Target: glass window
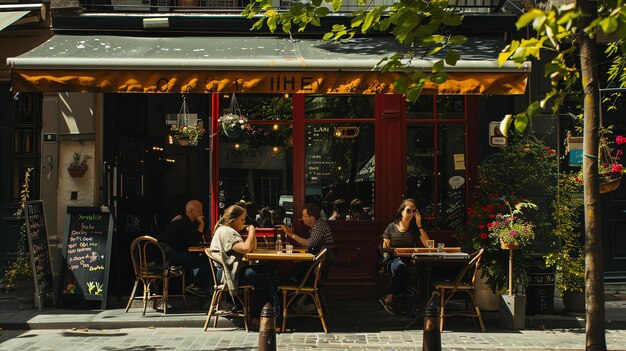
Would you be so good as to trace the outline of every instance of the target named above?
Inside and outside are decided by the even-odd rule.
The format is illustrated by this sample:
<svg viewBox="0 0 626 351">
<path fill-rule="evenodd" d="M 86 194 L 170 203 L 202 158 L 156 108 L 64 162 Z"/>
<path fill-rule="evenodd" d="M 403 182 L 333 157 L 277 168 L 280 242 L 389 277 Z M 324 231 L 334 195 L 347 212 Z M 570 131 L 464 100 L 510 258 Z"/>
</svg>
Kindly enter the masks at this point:
<svg viewBox="0 0 626 351">
<path fill-rule="evenodd" d="M 305 117 L 312 119 L 330 119 L 334 118 L 338 119 L 343 118 L 374 118 L 374 95 L 322 95 L 318 96 L 314 95 L 307 95 L 305 98 Z"/>
<path fill-rule="evenodd" d="M 292 100 L 290 94 L 235 94 L 235 105 L 238 106 L 238 112 L 246 117 L 250 121 L 277 120 L 291 120 L 292 116 Z M 233 102 L 233 94 L 223 94 L 220 103 L 222 114 L 231 113 L 231 106 Z"/>
<path fill-rule="evenodd" d="M 219 168 L 218 199 L 219 213 L 222 214 L 225 208 L 241 200 L 255 203 L 256 211 L 249 213 L 258 226 L 273 227 L 274 223 L 264 222 L 256 217 L 264 207 L 271 212 L 277 211 L 278 206 L 282 206 L 286 211 L 287 220 L 281 222 L 289 224 L 292 217 L 291 208 L 293 185 L 292 144 L 292 132 L 291 125 L 267 124 L 251 124 L 238 138 L 232 139 L 225 137 L 220 137 L 219 148 Z"/>
<path fill-rule="evenodd" d="M 407 119 L 434 119 L 434 102 L 435 97 L 433 96 L 421 95 L 417 101 L 413 103 L 407 102 Z"/>
<path fill-rule="evenodd" d="M 369 123 L 327 123 L 319 124 L 307 124 L 305 132 L 305 202 L 319 202 L 327 218 L 343 220 L 350 219 L 373 219 L 375 175 L 374 142 L 374 125 Z"/>
<path fill-rule="evenodd" d="M 466 169 L 465 130 L 465 124 L 447 124 L 438 126 L 437 145 L 437 150 L 438 204 L 437 228 L 441 230 L 454 230 L 459 226 L 464 224 L 465 218 Z"/>
<path fill-rule="evenodd" d="M 437 108 L 437 119 L 465 119 L 464 113 L 465 105 L 465 96 L 438 96 L 436 110 Z"/>
<path fill-rule="evenodd" d="M 430 230 L 434 227 L 434 195 L 435 184 L 434 173 L 434 129 L 432 125 L 409 125 L 407 129 L 407 196 L 415 200 L 418 208 L 422 215 L 424 220 L 423 225 Z"/>
</svg>

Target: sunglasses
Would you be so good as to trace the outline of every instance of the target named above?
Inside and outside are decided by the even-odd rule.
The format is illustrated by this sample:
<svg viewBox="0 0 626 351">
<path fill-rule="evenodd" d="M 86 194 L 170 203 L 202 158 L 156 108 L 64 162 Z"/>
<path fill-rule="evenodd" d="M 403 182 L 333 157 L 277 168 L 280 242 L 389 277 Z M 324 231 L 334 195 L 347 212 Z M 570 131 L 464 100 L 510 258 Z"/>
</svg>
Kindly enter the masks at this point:
<svg viewBox="0 0 626 351">
<path fill-rule="evenodd" d="M 405 211 L 405 213 L 418 213 L 418 211 L 416 208 L 415 210 L 408 208 L 406 208 Z"/>
</svg>

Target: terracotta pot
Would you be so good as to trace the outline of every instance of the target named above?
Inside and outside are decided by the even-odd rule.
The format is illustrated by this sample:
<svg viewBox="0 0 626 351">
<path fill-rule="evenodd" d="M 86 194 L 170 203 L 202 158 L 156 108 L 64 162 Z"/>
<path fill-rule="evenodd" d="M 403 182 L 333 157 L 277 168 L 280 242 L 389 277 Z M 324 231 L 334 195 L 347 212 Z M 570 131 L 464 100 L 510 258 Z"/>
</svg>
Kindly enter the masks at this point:
<svg viewBox="0 0 626 351">
<path fill-rule="evenodd" d="M 621 175 L 616 176 L 606 175 L 601 175 L 599 179 L 600 181 L 600 193 L 607 193 L 618 189 L 621 183 Z"/>
<path fill-rule="evenodd" d="M 87 170 L 87 168 L 68 168 L 67 170 L 71 177 L 83 177 Z"/>
<path fill-rule="evenodd" d="M 501 239 L 500 242 L 501 249 L 509 250 L 510 249 L 519 249 L 519 245 L 515 244 L 510 244 L 504 243 Z"/>
</svg>

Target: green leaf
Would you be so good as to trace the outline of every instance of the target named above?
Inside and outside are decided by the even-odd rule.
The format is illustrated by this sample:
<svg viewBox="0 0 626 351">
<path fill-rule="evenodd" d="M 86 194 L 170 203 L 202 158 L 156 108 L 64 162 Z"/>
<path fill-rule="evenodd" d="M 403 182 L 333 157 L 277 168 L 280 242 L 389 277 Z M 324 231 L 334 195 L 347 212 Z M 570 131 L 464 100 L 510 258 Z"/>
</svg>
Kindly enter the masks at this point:
<svg viewBox="0 0 626 351">
<path fill-rule="evenodd" d="M 447 64 L 451 66 L 455 66 L 457 62 L 460 58 L 460 54 L 457 51 L 453 50 L 449 50 L 446 55 L 445 60 L 446 64 Z"/>
<path fill-rule="evenodd" d="M 508 133 L 513 117 L 511 114 L 507 114 L 504 118 L 500 123 L 499 129 L 502 134 L 506 137 L 508 137 Z"/>
<path fill-rule="evenodd" d="M 447 79 L 448 77 L 446 72 L 440 71 L 430 76 L 429 80 L 432 82 L 436 84 L 440 84 L 444 83 Z"/>
<path fill-rule="evenodd" d="M 332 0 L 332 7 L 334 12 L 335 12 L 339 11 L 342 5 L 342 0 Z"/>
<path fill-rule="evenodd" d="M 290 33 L 291 27 L 291 22 L 289 21 L 286 22 L 282 24 L 282 29 L 284 33 Z"/>
<path fill-rule="evenodd" d="M 257 30 L 261 28 L 262 28 L 265 18 L 266 17 L 262 17 L 254 23 L 252 27 L 253 30 Z"/>
<path fill-rule="evenodd" d="M 315 15 L 319 17 L 323 17 L 327 15 L 330 11 L 327 7 L 318 7 L 315 11 Z"/>
<path fill-rule="evenodd" d="M 334 35 L 334 33 L 332 32 L 328 32 L 326 33 L 325 33 L 322 39 L 323 41 L 327 41 L 331 39 Z"/>
<path fill-rule="evenodd" d="M 438 46 L 432 49 L 432 50 L 428 52 L 426 56 L 431 56 L 435 54 L 444 48 L 442 47 L 444 46 Z"/>
<path fill-rule="evenodd" d="M 519 113 L 521 114 L 516 115 L 514 123 L 515 128 L 519 133 L 523 133 L 525 130 L 528 124 L 529 120 L 528 116 L 524 113 Z"/>
<path fill-rule="evenodd" d="M 271 16 L 273 17 L 268 17 L 267 24 L 267 25 L 269 29 L 272 33 L 274 32 L 277 26 L 278 17 L 276 16 Z"/>
<path fill-rule="evenodd" d="M 421 93 L 423 86 L 423 82 L 418 82 L 409 89 L 406 96 L 407 101 L 412 102 L 417 101 Z"/>
<path fill-rule="evenodd" d="M 458 45 L 462 44 L 468 40 L 468 38 L 462 35 L 457 35 L 450 37 L 448 40 L 451 45 Z"/>
<path fill-rule="evenodd" d="M 528 117 L 529 118 L 533 118 L 538 115 L 538 114 L 540 111 L 540 103 L 536 101 L 531 104 L 530 104 L 526 110 L 526 114 Z"/>
<path fill-rule="evenodd" d="M 516 26 L 518 30 L 526 26 L 531 22 L 535 20 L 537 17 L 541 16 L 545 16 L 545 13 L 541 10 L 534 8 L 522 15 L 518 20 L 516 24 Z"/>
<path fill-rule="evenodd" d="M 436 73 L 442 71 L 444 66 L 444 62 L 443 60 L 439 60 L 433 64 L 432 69 L 431 68 L 432 73 Z"/>
<path fill-rule="evenodd" d="M 323 0 L 312 0 L 311 2 L 314 6 L 318 7 L 321 6 Z"/>
<path fill-rule="evenodd" d="M 520 42 L 516 40 L 513 40 L 498 56 L 498 63 L 500 67 L 507 61 L 512 54 L 516 51 L 520 44 Z"/>
<path fill-rule="evenodd" d="M 607 17 L 603 19 L 599 23 L 602 29 L 605 34 L 611 34 L 616 31 L 618 27 L 618 23 L 616 19 L 613 17 Z"/>
<path fill-rule="evenodd" d="M 409 79 L 405 76 L 401 76 L 401 77 L 395 80 L 394 83 L 394 88 L 397 93 L 401 94 L 405 93 L 408 89 L 409 85 Z"/>
</svg>

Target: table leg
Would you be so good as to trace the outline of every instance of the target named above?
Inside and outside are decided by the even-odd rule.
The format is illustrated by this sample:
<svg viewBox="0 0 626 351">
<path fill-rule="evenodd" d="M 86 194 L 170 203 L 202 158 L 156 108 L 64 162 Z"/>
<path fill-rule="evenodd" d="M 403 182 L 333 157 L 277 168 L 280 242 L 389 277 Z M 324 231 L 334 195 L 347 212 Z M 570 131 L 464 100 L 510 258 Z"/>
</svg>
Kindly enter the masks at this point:
<svg viewBox="0 0 626 351">
<path fill-rule="evenodd" d="M 418 308 L 419 309 L 416 314 L 415 318 L 405 327 L 408 328 L 414 326 L 419 320 L 423 320 L 425 307 L 432 293 L 432 282 L 431 284 L 432 276 L 432 266 L 427 264 L 425 268 L 424 265 L 420 265 L 420 273 L 425 271 L 424 278 L 425 282 L 425 286 L 420 289 L 419 282 L 421 279 L 417 279 L 417 290 L 424 293 L 422 296 L 421 292 L 416 299 Z"/>
</svg>

